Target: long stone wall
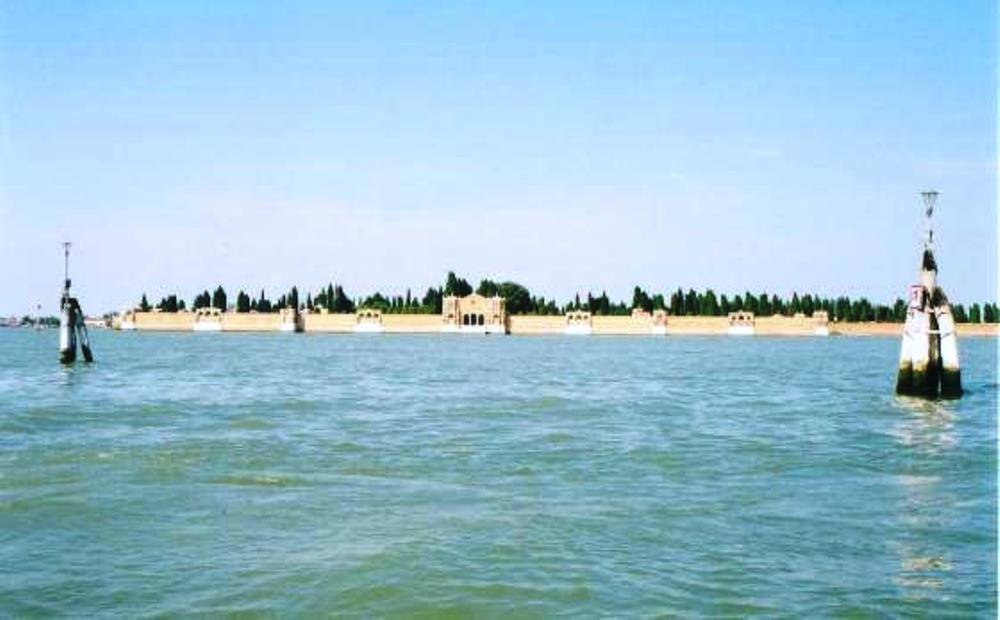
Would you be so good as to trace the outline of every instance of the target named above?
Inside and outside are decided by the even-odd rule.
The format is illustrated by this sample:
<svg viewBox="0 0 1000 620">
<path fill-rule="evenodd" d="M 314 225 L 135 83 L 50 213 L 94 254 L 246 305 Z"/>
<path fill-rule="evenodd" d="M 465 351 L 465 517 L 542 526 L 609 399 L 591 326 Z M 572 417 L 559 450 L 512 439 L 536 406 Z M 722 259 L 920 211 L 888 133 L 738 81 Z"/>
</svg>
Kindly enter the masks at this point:
<svg viewBox="0 0 1000 620">
<path fill-rule="evenodd" d="M 531 335 L 554 334 L 562 334 L 564 330 L 566 323 L 565 317 L 560 315 L 539 316 L 529 315 L 514 315 L 508 317 L 509 328 L 510 334 Z"/>
<path fill-rule="evenodd" d="M 722 316 L 717 317 L 697 316 L 672 316 L 668 318 L 667 329 L 667 334 L 705 335 L 722 334 L 727 334 L 728 326 L 728 321 L 726 317 Z"/>
<path fill-rule="evenodd" d="M 258 314 L 229 312 L 221 314 L 221 331 L 236 332 L 279 331 L 282 321 L 280 315 L 271 313 L 262 313 Z"/>
<path fill-rule="evenodd" d="M 357 322 L 355 314 L 320 314 L 309 313 L 303 315 L 304 332 L 352 333 Z"/>
<path fill-rule="evenodd" d="M 192 313 L 165 313 L 143 312 L 134 312 L 133 328 L 137 330 L 160 331 L 192 331 L 195 321 L 195 315 Z"/>
<path fill-rule="evenodd" d="M 508 317 L 508 332 L 514 335 L 561 335 L 569 333 L 584 333 L 596 335 L 662 335 L 664 330 L 657 331 L 648 318 L 628 316 L 595 316 L 590 319 L 589 329 L 567 331 L 566 317 L 562 315 L 517 315 Z M 357 331 L 380 331 L 384 333 L 442 333 L 444 324 L 440 314 L 383 314 L 377 330 L 360 330 L 356 314 L 329 314 L 309 313 L 301 315 L 301 329 L 306 332 L 329 333 L 353 333 Z M 127 325 L 119 321 L 116 327 L 143 331 L 194 331 L 196 320 L 195 313 L 130 312 L 131 322 Z M 240 313 L 226 312 L 218 316 L 219 332 L 257 332 L 280 331 L 289 327 L 279 313 Z M 667 319 L 665 335 L 724 335 L 728 333 L 728 317 L 672 316 Z M 753 332 L 758 335 L 809 336 L 817 335 L 812 317 L 756 317 Z M 902 325 L 895 323 L 847 323 L 829 322 L 829 334 L 895 336 L 901 333 Z M 959 335 L 998 337 L 998 324 L 957 324 Z"/>
<path fill-rule="evenodd" d="M 383 332 L 388 333 L 437 333 L 441 331 L 443 324 L 442 316 L 437 314 L 382 314 L 382 324 Z"/>
</svg>

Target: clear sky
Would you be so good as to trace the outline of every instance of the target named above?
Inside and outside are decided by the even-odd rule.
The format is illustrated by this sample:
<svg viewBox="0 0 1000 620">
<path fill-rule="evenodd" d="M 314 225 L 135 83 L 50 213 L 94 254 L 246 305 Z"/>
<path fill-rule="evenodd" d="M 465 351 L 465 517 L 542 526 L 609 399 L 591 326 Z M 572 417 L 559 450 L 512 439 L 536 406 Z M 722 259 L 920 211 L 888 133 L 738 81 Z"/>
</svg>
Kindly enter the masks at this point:
<svg viewBox="0 0 1000 620">
<path fill-rule="evenodd" d="M 74 241 L 73 277 L 85 310 L 96 313 L 176 292 L 186 299 L 214 285 L 280 294 L 293 284 L 313 291 L 333 279 L 353 296 L 437 285 L 451 268 L 475 282 L 484 277 L 516 280 L 536 293 L 565 300 L 589 289 L 628 299 L 635 283 L 655 292 L 689 287 L 788 294 L 793 290 L 891 300 L 915 279 L 921 227 L 920 189 L 931 186 L 942 192 L 936 219 L 942 283 L 953 300 L 968 302 L 997 296 L 997 11 L 995 1 L 931 2 L 698 2 L 685 2 L 72 2 L 7 2 L 0 4 L 0 315 L 28 313 L 36 302 L 55 312 L 62 280 L 61 240 Z"/>
</svg>

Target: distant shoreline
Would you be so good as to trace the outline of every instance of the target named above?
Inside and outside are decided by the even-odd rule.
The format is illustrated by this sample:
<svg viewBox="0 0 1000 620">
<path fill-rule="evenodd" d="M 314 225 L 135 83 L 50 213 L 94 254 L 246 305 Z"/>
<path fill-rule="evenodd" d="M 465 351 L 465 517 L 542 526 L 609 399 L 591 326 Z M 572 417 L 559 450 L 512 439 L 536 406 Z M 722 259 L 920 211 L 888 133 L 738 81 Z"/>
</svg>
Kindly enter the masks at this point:
<svg viewBox="0 0 1000 620">
<path fill-rule="evenodd" d="M 350 313 L 295 313 L 289 310 L 279 313 L 254 313 L 218 312 L 210 314 L 192 313 L 133 312 L 118 318 L 112 327 L 126 331 L 175 332 L 294 332 L 317 333 L 446 333 L 532 335 L 622 335 L 645 336 L 694 335 L 747 335 L 820 337 L 830 335 L 855 336 L 901 336 L 903 323 L 824 321 L 800 315 L 791 317 L 783 316 L 751 317 L 744 323 L 734 325 L 732 318 L 724 316 L 659 316 L 638 312 L 630 316 L 517 315 L 507 315 L 502 329 L 486 329 L 493 326 L 466 326 L 450 323 L 440 314 L 381 314 L 374 312 Z M 962 323 L 956 325 L 959 336 L 997 337 L 1000 333 L 1000 324 Z"/>
</svg>

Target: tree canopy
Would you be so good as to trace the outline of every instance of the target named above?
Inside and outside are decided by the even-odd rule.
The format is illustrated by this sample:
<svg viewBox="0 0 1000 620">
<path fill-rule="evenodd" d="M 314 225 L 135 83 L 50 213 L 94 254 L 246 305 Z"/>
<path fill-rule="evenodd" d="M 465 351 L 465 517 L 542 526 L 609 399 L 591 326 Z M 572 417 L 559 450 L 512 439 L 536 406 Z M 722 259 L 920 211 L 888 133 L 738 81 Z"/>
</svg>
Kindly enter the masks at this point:
<svg viewBox="0 0 1000 620">
<path fill-rule="evenodd" d="M 487 278 L 480 281 L 474 292 L 489 297 L 498 295 L 505 299 L 508 314 L 556 315 L 571 310 L 587 310 L 598 316 L 627 315 L 635 308 L 651 311 L 664 309 L 673 316 L 723 316 L 730 312 L 745 310 L 762 316 L 803 314 L 808 317 L 818 310 L 825 310 L 834 321 L 852 321 L 903 322 L 909 305 L 900 297 L 888 305 L 873 303 L 864 297 L 855 299 L 845 296 L 832 298 L 808 293 L 793 292 L 789 299 L 763 291 L 756 294 L 750 291 L 734 295 L 718 294 L 711 289 L 700 292 L 692 288 L 686 292 L 680 287 L 668 295 L 648 292 L 640 286 L 634 286 L 630 303 L 611 300 L 606 292 L 577 294 L 566 304 L 543 296 L 534 296 L 526 286 L 512 281 L 495 281 Z M 380 309 L 384 313 L 412 313 L 441 314 L 443 297 L 447 295 L 467 296 L 474 290 L 465 278 L 449 270 L 442 286 L 428 287 L 422 296 L 414 295 L 410 287 L 397 294 L 387 294 L 380 291 L 352 300 L 341 286 L 332 282 L 315 292 L 308 292 L 303 303 L 296 285 L 272 302 L 263 289 L 253 298 L 242 289 L 237 293 L 233 309 L 237 312 L 274 312 L 287 308 L 313 311 L 322 308 L 333 313 L 353 313 L 360 306 Z M 993 323 L 1000 321 L 1000 310 L 994 301 L 966 306 L 953 302 L 952 311 L 956 322 Z M 212 307 L 228 310 L 228 296 L 220 284 L 211 294 L 207 289 L 196 295 L 191 305 L 193 309 Z M 176 312 L 185 310 L 185 301 L 175 294 L 168 294 L 155 307 L 162 312 Z M 152 310 L 144 292 L 138 306 L 143 311 Z"/>
</svg>

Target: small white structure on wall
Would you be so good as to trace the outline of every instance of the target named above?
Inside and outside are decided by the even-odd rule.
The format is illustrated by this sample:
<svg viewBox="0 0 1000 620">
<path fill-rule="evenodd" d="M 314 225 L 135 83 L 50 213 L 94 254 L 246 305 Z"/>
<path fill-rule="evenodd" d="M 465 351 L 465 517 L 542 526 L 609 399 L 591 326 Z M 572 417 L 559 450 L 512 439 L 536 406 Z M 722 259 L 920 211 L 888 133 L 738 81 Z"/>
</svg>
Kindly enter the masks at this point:
<svg viewBox="0 0 1000 620">
<path fill-rule="evenodd" d="M 194 317 L 193 331 L 204 332 L 218 332 L 222 330 L 222 313 L 220 309 L 213 307 L 204 307 L 195 310 Z"/>
<path fill-rule="evenodd" d="M 356 322 L 354 326 L 353 331 L 357 333 L 380 333 L 383 331 L 382 318 L 382 313 L 380 309 L 364 308 L 358 310 L 356 314 Z"/>
<path fill-rule="evenodd" d="M 564 329 L 564 333 L 568 335 L 592 335 L 592 316 L 591 312 L 582 310 L 568 311 L 565 316 L 566 322 Z"/>
<path fill-rule="evenodd" d="M 829 336 L 829 321 L 828 312 L 821 310 L 816 310 L 812 316 L 814 324 L 814 334 L 818 336 Z"/>
<path fill-rule="evenodd" d="M 755 315 L 751 312 L 740 311 L 736 312 L 732 312 L 728 314 L 728 328 L 727 333 L 730 335 L 754 335 L 755 331 Z"/>
</svg>

